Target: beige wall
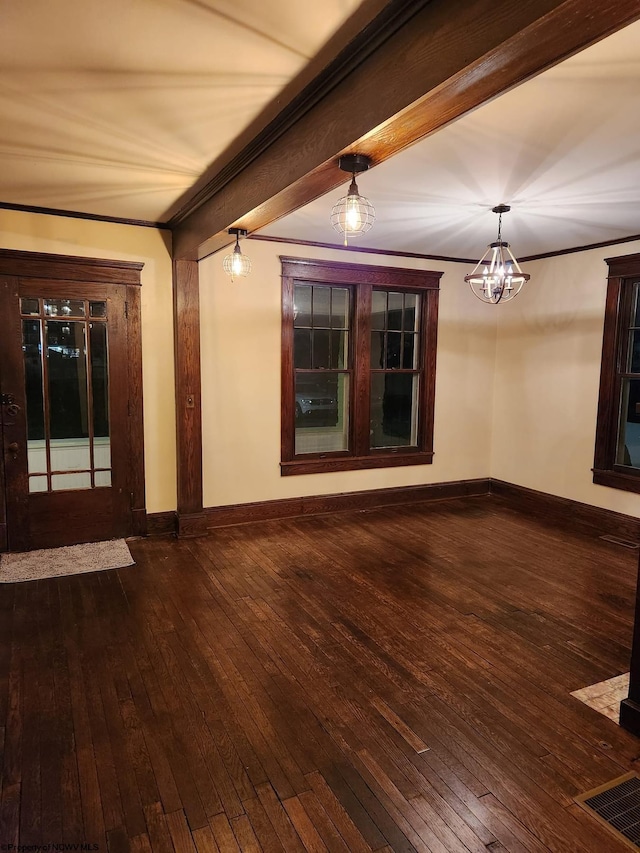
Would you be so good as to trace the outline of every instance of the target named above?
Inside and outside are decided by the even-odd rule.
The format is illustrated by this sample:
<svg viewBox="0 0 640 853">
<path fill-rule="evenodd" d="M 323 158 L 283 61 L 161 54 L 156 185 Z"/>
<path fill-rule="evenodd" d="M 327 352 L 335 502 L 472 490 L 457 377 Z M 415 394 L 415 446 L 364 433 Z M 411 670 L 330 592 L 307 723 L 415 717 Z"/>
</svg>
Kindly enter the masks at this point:
<svg viewBox="0 0 640 853">
<path fill-rule="evenodd" d="M 0 210 L 0 244 L 1 248 L 143 262 L 142 279 L 142 320 L 145 445 L 146 502 L 149 513 L 176 509 L 175 423 L 174 404 L 172 294 L 171 263 L 167 232 L 149 228 L 4 210 Z"/>
<path fill-rule="evenodd" d="M 489 476 L 495 339 L 497 314 L 473 298 L 462 280 L 466 269 L 460 264 L 421 261 L 252 241 L 243 244 L 254 265 L 250 276 L 233 284 L 223 272 L 220 253 L 200 263 L 204 484 L 205 507 L 317 494 L 325 494 Z M 287 477 L 280 477 L 280 376 L 281 286 L 279 255 L 440 270 L 445 272 L 441 282 L 435 412 L 435 460 L 431 465 Z"/>
<path fill-rule="evenodd" d="M 525 265 L 532 279 L 515 301 L 497 307 L 498 329 L 491 471 L 493 477 L 571 499 L 640 517 L 640 495 L 592 484 L 591 468 L 593 464 L 607 270 L 604 258 L 640 252 L 640 241 L 538 261 Z"/>
<path fill-rule="evenodd" d="M 253 272 L 248 279 L 232 284 L 221 270 L 221 254 L 200 263 L 203 397 L 204 504 L 213 506 L 315 494 L 324 494 L 489 476 L 640 517 L 640 496 L 591 483 L 606 281 L 606 257 L 640 252 L 640 241 L 527 264 L 533 278 L 516 301 L 495 308 L 475 301 L 462 281 L 464 265 L 392 258 L 247 240 L 244 248 L 253 260 Z M 435 414 L 435 457 L 433 465 L 280 478 L 280 254 L 293 256 L 442 270 Z M 166 234 L 154 229 L 0 210 L 0 246 L 10 249 L 143 261 L 142 314 L 147 503 L 150 513 L 176 508 L 171 267 Z"/>
</svg>

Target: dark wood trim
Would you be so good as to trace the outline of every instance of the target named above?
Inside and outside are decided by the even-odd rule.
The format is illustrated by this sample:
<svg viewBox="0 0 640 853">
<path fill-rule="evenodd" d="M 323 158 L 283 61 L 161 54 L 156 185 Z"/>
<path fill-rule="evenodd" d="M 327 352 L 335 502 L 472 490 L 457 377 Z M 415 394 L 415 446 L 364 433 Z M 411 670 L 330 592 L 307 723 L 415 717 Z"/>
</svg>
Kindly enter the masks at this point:
<svg viewBox="0 0 640 853">
<path fill-rule="evenodd" d="M 296 463 L 302 467 L 281 468 L 281 474 L 301 474 L 306 467 L 309 473 L 320 473 L 324 470 L 348 470 L 351 466 L 367 468 L 380 466 L 385 460 L 375 456 L 366 459 L 370 454 L 370 427 L 371 385 L 370 368 L 372 289 L 367 283 L 363 270 L 353 270 L 353 279 L 349 279 L 351 286 L 351 299 L 353 322 L 351 340 L 351 364 L 353 368 L 352 378 L 350 420 L 350 460 L 333 460 L 311 459 L 302 455 Z M 329 463 L 329 469 L 322 466 L 325 461 Z"/>
<path fill-rule="evenodd" d="M 605 259 L 609 268 L 608 273 L 609 278 L 640 277 L 640 253 L 624 255 Z"/>
<path fill-rule="evenodd" d="M 569 254 L 578 253 L 595 249 L 603 248 L 640 240 L 640 233 L 626 237 L 607 240 L 575 247 L 567 248 L 560 250 L 536 254 L 519 258 L 519 263 L 526 263 L 532 261 L 551 258 Z"/>
<path fill-rule="evenodd" d="M 177 513 L 174 511 L 147 513 L 146 520 L 146 532 L 148 536 L 159 536 L 175 534 L 177 529 Z"/>
<path fill-rule="evenodd" d="M 144 266 L 144 262 L 135 262 L 41 253 L 4 249 L 0 249 L 0 264 L 4 275 L 20 276 L 20 278 L 34 278 L 114 284 L 122 284 L 130 286 L 141 286 L 140 272 Z"/>
<path fill-rule="evenodd" d="M 620 399 L 622 392 L 622 377 L 626 369 L 629 336 L 628 332 L 632 309 L 633 282 L 640 280 L 640 253 L 606 259 L 609 269 L 605 309 L 594 459 L 593 482 L 599 485 L 640 493 L 640 470 L 617 464 Z"/>
<path fill-rule="evenodd" d="M 594 483 L 596 471 L 600 477 L 605 471 L 612 472 L 615 453 L 615 440 L 616 426 L 615 422 L 617 407 L 614 402 L 616 394 L 616 356 L 618 344 L 618 321 L 621 292 L 621 278 L 609 278 L 606 296 L 598 405 L 594 459 Z"/>
<path fill-rule="evenodd" d="M 433 457 L 433 436 L 439 283 L 442 273 L 438 272 L 280 256 L 282 268 L 281 445 L 281 472 L 283 476 L 423 464 L 431 464 Z M 348 372 L 350 377 L 349 398 L 349 442 L 347 451 L 342 452 L 295 455 L 295 385 L 293 312 L 294 286 L 297 281 L 343 286 L 349 289 L 352 320 Z M 421 293 L 421 315 L 419 325 L 419 342 L 420 364 L 415 372 L 420 376 L 419 415 L 416 447 L 401 447 L 390 449 L 370 448 L 371 297 L 377 287 L 397 291 L 408 290 Z"/>
<path fill-rule="evenodd" d="M 282 266 L 282 275 L 302 281 L 343 284 L 359 284 L 403 288 L 438 289 L 443 272 L 377 265 L 369 265 L 283 256 L 279 256 Z"/>
<path fill-rule="evenodd" d="M 637 737 L 640 737 L 640 704 L 628 698 L 622 701 L 620 705 L 620 726 L 633 734 Z"/>
<path fill-rule="evenodd" d="M 170 226 L 165 222 L 155 222 L 146 220 L 132 219 L 110 216 L 106 216 L 79 211 L 28 205 L 5 202 L 0 202 L 0 209 L 10 210 L 35 214 L 94 221 L 135 226 L 170 230 Z"/>
<path fill-rule="evenodd" d="M 144 535 L 146 531 L 144 448 L 143 383 L 141 312 L 141 291 L 139 287 L 129 285 L 126 290 L 127 341 L 128 351 L 129 426 L 129 447 L 135 449 L 130 460 L 130 480 L 131 504 L 134 535 Z"/>
<path fill-rule="evenodd" d="M 420 387 L 420 408 L 419 445 L 422 452 L 433 457 L 434 445 L 435 403 L 438 323 L 439 301 L 439 293 L 431 291 L 423 294 L 422 319 L 420 334 L 420 344 L 423 361 L 422 380 Z"/>
<path fill-rule="evenodd" d="M 24 550 L 29 546 L 29 534 L 27 458 L 27 443 L 24 439 L 27 431 L 26 410 L 26 397 L 24 384 L 17 379 L 23 375 L 22 354 L 22 325 L 19 313 L 13 309 L 18 298 L 19 282 L 16 276 L 5 275 L 0 256 L 0 316 L 2 320 L 2 333 L 0 337 L 0 392 L 12 394 L 17 410 L 9 417 L 7 407 L 3 407 L 2 419 L 3 423 L 3 443 L 0 461 L 0 480 L 4 485 L 6 532 L 5 549 Z M 16 454 L 9 452 L 8 445 L 15 442 L 19 448 Z"/>
<path fill-rule="evenodd" d="M 423 452 L 412 450 L 407 451 L 365 455 L 361 456 L 341 456 L 321 458 L 301 459 L 290 461 L 284 461 L 280 464 L 282 476 L 328 473 L 342 471 L 399 467 L 417 465 L 432 464 L 434 452 Z"/>
<path fill-rule="evenodd" d="M 593 483 L 599 485 L 626 491 L 640 493 L 640 471 L 636 474 L 628 474 L 613 470 L 600 470 L 593 468 Z"/>
<path fill-rule="evenodd" d="M 98 298 L 107 298 L 117 307 L 110 319 L 112 335 L 120 336 L 124 352 L 110 368 L 110 382 L 122 391 L 111 398 L 112 417 L 124 425 L 123 441 L 114 468 L 125 473 L 121 480 L 113 483 L 113 504 L 120 529 L 113 529 L 112 535 L 142 534 L 146 532 L 145 523 L 144 433 L 143 424 L 141 320 L 140 314 L 141 286 L 140 274 L 144 263 L 6 250 L 0 250 L 0 266 L 4 284 L 17 296 L 20 286 L 27 288 L 33 286 L 43 293 L 55 292 L 62 287 L 69 296 L 76 292 L 83 299 L 89 290 Z M 22 541 L 19 533 L 14 542 L 13 530 L 17 528 L 29 531 L 26 515 L 11 518 L 12 549 L 19 550 L 28 546 L 27 540 Z M 14 376 L 22 373 L 17 365 L 9 366 L 6 349 L 1 360 Z M 21 341 L 20 322 L 18 314 L 13 334 Z M 0 342 L 8 345 L 9 335 L 2 335 Z M 31 496 L 34 507 L 39 497 Z M 7 312 L 11 319 L 15 312 L 11 310 Z"/>
<path fill-rule="evenodd" d="M 189 513 L 178 512 L 176 516 L 176 535 L 180 538 L 194 538 L 198 536 L 206 535 L 207 530 L 206 519 L 206 510 L 199 512 Z"/>
<path fill-rule="evenodd" d="M 201 375 L 200 350 L 199 273 L 197 261 L 183 261 L 173 262 L 173 277 L 176 413 L 177 467 L 177 504 L 180 517 L 201 512 L 203 495 L 202 460 Z"/>
<path fill-rule="evenodd" d="M 550 525 L 598 536 L 603 535 L 611 535 L 634 542 L 640 542 L 640 518 L 626 515 L 609 510 L 495 479 L 491 479 L 490 488 L 491 494 L 507 502 L 510 508 L 539 518 Z"/>
<path fill-rule="evenodd" d="M 275 500 L 206 508 L 199 521 L 201 525 L 198 529 L 200 535 L 218 527 L 284 518 L 367 509 L 393 505 L 410 504 L 463 497 L 489 495 L 489 480 L 485 478 L 413 486 L 389 488 L 355 492 Z"/>
<path fill-rule="evenodd" d="M 640 560 L 639 562 L 638 579 L 636 585 L 635 607 L 634 614 L 634 624 L 630 670 L 630 680 L 628 697 L 620 705 L 620 726 L 640 737 Z"/>
<path fill-rule="evenodd" d="M 427 135 L 640 17 L 637 0 L 536 0 L 431 0 L 393 29 L 380 17 L 374 25 L 381 31 L 374 50 L 364 50 L 353 65 L 344 66 L 348 73 L 332 77 L 320 98 L 307 98 L 307 105 L 293 116 L 282 111 L 264 137 L 254 132 L 256 139 L 226 165 L 219 161 L 205 186 L 199 185 L 186 217 L 183 211 L 172 220 L 174 258 L 201 258 L 229 244 L 228 226 L 234 225 L 254 232 L 345 182 L 336 161 L 339 154 L 355 151 L 370 156 L 377 165 Z M 337 121 L 338 116 L 348 116 L 348 121 Z"/>
<path fill-rule="evenodd" d="M 444 262 L 459 263 L 467 265 L 476 265 L 478 260 L 438 255 L 386 249 L 329 243 L 290 238 L 286 238 L 257 234 L 250 234 L 247 239 L 252 240 L 303 246 L 308 247 L 343 251 L 351 253 L 357 253 L 378 255 Z"/>
<path fill-rule="evenodd" d="M 489 496 L 501 501 L 512 510 L 536 517 L 552 526 L 593 536 L 609 535 L 635 543 L 640 543 L 640 518 L 626 515 L 503 481 L 489 478 L 478 478 L 413 486 L 398 487 L 325 495 L 316 495 L 205 508 L 203 512 L 182 517 L 183 531 L 188 529 L 191 535 L 203 535 L 210 529 L 231 525 L 308 515 L 377 508 L 382 506 L 408 504 L 472 496 Z M 151 536 L 174 532 L 175 512 L 148 514 L 148 531 Z"/>
</svg>

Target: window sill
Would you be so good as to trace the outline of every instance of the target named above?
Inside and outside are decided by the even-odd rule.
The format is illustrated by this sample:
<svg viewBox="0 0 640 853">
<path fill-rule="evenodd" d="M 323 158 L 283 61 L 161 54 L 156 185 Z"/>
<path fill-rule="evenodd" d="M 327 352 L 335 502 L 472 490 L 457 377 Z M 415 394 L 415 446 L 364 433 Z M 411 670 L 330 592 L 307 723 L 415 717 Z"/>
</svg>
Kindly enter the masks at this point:
<svg viewBox="0 0 640 853">
<path fill-rule="evenodd" d="M 622 490 L 640 493 L 640 470 L 637 475 L 628 474 L 612 470 L 603 470 L 593 469 L 593 483 Z"/>
<path fill-rule="evenodd" d="M 412 452 L 408 453 L 370 455 L 359 457 L 341 457 L 304 459 L 281 463 L 281 475 L 284 476 L 333 472 L 388 467 L 392 467 L 425 464 L 432 464 L 434 452 Z"/>
</svg>

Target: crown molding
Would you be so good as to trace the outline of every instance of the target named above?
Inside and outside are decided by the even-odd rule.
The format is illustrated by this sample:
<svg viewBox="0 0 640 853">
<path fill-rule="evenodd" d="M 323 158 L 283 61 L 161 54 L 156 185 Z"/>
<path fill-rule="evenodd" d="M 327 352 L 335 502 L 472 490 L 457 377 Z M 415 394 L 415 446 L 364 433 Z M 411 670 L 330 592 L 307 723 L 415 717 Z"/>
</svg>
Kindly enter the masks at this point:
<svg viewBox="0 0 640 853">
<path fill-rule="evenodd" d="M 135 226 L 170 230 L 168 223 L 100 215 L 79 211 L 60 209 L 4 202 L 0 202 L 0 209 L 9 210 L 34 214 L 45 215 L 94 221 Z"/>
<path fill-rule="evenodd" d="M 380 255 L 425 260 L 434 260 L 444 262 L 460 263 L 465 265 L 476 264 L 477 260 L 439 255 L 370 247 L 363 247 L 330 243 L 317 241 L 312 241 L 290 238 L 285 238 L 268 235 L 252 234 L 246 239 L 293 245 L 358 253 Z"/>
</svg>

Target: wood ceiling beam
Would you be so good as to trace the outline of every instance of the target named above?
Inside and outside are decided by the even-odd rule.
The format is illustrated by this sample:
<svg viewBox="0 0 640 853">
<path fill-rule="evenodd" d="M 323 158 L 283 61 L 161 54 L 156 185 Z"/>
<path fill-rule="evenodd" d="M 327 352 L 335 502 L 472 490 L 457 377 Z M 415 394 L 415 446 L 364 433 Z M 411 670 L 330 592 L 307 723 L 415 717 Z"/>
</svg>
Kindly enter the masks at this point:
<svg viewBox="0 0 640 853">
<path fill-rule="evenodd" d="M 252 232 L 293 211 L 347 181 L 337 165 L 337 156 L 352 150 L 369 155 L 375 165 L 518 84 L 640 18 L 638 0 L 471 0 L 433 0 L 427 3 L 390 3 L 358 39 L 325 71 L 315 86 L 311 85 L 220 172 L 198 187 L 197 197 L 172 219 L 174 257 L 199 259 L 230 244 L 227 228 L 234 225 Z"/>
</svg>

